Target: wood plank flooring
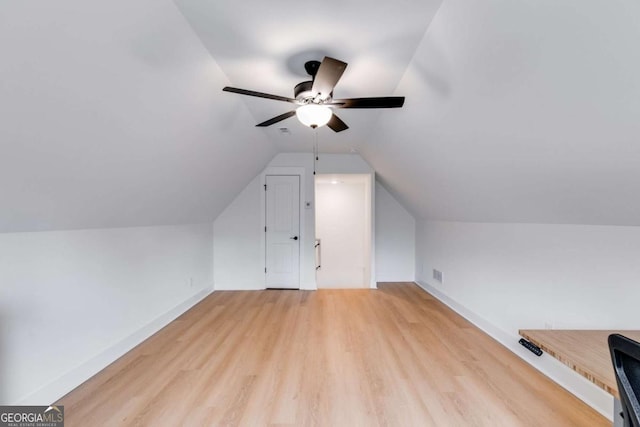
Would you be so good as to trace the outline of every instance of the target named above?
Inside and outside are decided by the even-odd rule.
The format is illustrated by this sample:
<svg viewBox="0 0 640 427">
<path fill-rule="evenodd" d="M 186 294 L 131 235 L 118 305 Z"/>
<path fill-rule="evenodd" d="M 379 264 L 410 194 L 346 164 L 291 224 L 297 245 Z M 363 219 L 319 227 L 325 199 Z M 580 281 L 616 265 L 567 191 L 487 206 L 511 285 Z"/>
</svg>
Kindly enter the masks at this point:
<svg viewBox="0 0 640 427">
<path fill-rule="evenodd" d="M 243 425 L 306 426 L 607 426 L 611 423 L 412 283 L 385 283 L 377 290 L 347 290 L 216 292 L 129 353 L 59 401 L 65 406 L 66 426 L 224 426 Z"/>
</svg>

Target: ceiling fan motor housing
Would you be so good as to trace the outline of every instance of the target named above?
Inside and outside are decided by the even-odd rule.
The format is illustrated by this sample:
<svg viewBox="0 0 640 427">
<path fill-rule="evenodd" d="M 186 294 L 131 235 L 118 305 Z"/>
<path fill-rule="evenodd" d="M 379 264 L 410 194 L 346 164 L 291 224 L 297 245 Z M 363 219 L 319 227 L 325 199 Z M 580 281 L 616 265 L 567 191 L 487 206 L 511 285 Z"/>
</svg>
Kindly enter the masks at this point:
<svg viewBox="0 0 640 427">
<path fill-rule="evenodd" d="M 307 61 L 304 66 L 306 71 L 310 76 L 315 77 L 319 68 L 321 64 L 321 62 L 316 60 L 310 60 L 312 61 Z"/>
<path fill-rule="evenodd" d="M 326 99 L 316 100 L 316 95 L 312 91 L 313 81 L 305 81 L 298 84 L 294 87 L 294 98 L 300 102 L 304 104 L 313 103 L 323 103 L 331 100 L 331 95 Z"/>
<path fill-rule="evenodd" d="M 322 62 L 314 60 L 306 62 L 304 66 L 307 73 L 312 77 L 312 81 L 306 81 L 302 82 L 295 86 L 294 91 L 294 98 L 306 104 L 314 102 L 315 103 L 319 103 L 315 96 L 319 95 L 312 92 L 313 81 Z M 327 101 L 326 99 L 321 101 Z"/>
<path fill-rule="evenodd" d="M 298 100 L 303 100 L 307 98 L 312 98 L 313 96 L 311 91 L 313 82 L 311 81 L 305 81 L 296 85 L 294 89 L 294 97 Z"/>
</svg>

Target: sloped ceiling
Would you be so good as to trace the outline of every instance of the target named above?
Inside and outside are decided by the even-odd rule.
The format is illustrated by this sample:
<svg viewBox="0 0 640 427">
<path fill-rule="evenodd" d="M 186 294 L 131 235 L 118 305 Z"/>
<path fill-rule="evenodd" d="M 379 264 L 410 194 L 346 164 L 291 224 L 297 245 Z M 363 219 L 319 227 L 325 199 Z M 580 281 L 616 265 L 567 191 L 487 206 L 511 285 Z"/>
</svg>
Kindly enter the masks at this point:
<svg viewBox="0 0 640 427">
<path fill-rule="evenodd" d="M 469 221 L 640 225 L 640 48 L 640 3 L 636 1 L 498 1 L 446 0 L 433 20 L 396 92 L 408 94 L 402 117 L 381 116 L 372 138 L 360 147 L 363 155 L 377 170 L 382 180 L 419 218 Z"/>
<path fill-rule="evenodd" d="M 418 217 L 445 220 L 640 225 L 640 79 L 640 3 L 630 0 L 605 3 L 600 1 L 412 0 L 373 2 L 364 0 L 311 2 L 293 1 L 117 0 L 100 4 L 73 0 L 51 2 L 6 2 L 0 12 L 0 120 L 0 231 L 12 231 L 184 223 L 211 221 L 277 151 L 310 151 L 314 134 L 292 118 L 283 123 L 291 132 L 282 135 L 277 128 L 255 129 L 254 124 L 289 110 L 288 104 L 220 92 L 225 84 L 289 96 L 295 84 L 306 79 L 303 62 L 329 55 L 350 63 L 335 92 L 336 97 L 402 95 L 408 97 L 404 109 L 380 111 L 342 110 L 338 113 L 352 128 L 338 135 L 325 128 L 318 131 L 321 152 L 359 152 L 376 169 L 385 186 Z"/>
<path fill-rule="evenodd" d="M 210 222 L 261 169 L 277 150 L 264 134 L 246 123 L 253 121 L 240 99 L 222 99 L 218 91 L 229 82 L 172 1 L 152 0 L 90 2 L 79 0 L 3 2 L 0 11 L 0 210 L 0 232 Z"/>
<path fill-rule="evenodd" d="M 337 136 L 328 129 L 319 130 L 320 151 L 335 152 L 359 151 L 376 169 L 382 182 L 419 218 L 470 221 L 639 225 L 640 219 L 640 50 L 636 46 L 640 37 L 640 2 L 624 0 L 612 4 L 594 0 L 526 1 L 493 0 L 481 2 L 466 0 L 380 2 L 357 1 L 297 2 L 286 0 L 235 3 L 200 0 L 176 0 L 181 10 L 235 86 L 290 96 L 292 86 L 304 79 L 303 62 L 327 54 L 344 60 L 350 64 L 336 89 L 336 96 L 401 95 L 408 97 L 403 110 L 369 111 L 337 111 L 352 127 Z M 312 135 L 293 118 L 284 122 L 293 135 L 280 135 L 276 126 L 264 131 L 281 151 L 310 150 Z M 243 97 L 256 123 L 288 110 L 288 106 L 277 102 Z M 228 99 L 240 95 L 224 94 Z"/>
<path fill-rule="evenodd" d="M 404 0 L 391 2 L 363 0 L 349 0 L 301 1 L 297 0 L 245 1 L 175 0 L 177 4 L 216 61 L 229 77 L 233 86 L 291 97 L 295 85 L 311 78 L 305 73 L 304 62 L 311 60 L 321 60 L 326 55 L 348 62 L 348 67 L 334 91 L 334 98 L 392 95 L 414 54 L 442 0 Z M 346 152 L 367 140 L 381 113 L 400 118 L 400 110 L 344 110 L 335 111 L 351 128 L 338 134 L 327 128 L 318 129 L 319 144 L 324 152 Z M 278 147 L 281 152 L 311 151 L 314 135 L 293 117 L 263 130 Z M 251 126 L 291 110 L 291 104 L 223 92 L 223 99 L 241 98 L 254 117 L 246 125 Z M 279 127 L 287 127 L 290 133 L 280 134 Z"/>
</svg>

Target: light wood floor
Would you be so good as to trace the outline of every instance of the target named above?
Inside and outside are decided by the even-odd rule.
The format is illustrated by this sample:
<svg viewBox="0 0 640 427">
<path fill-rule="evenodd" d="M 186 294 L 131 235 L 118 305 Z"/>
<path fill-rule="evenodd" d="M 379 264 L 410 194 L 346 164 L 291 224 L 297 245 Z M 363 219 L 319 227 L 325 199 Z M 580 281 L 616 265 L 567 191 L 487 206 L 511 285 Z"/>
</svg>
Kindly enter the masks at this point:
<svg viewBox="0 0 640 427">
<path fill-rule="evenodd" d="M 174 322 L 59 401 L 65 406 L 67 426 L 138 425 L 148 426 L 287 425 L 354 426 L 606 426 L 607 420 L 538 372 L 415 285 L 408 283 L 391 283 L 374 290 L 216 292 Z"/>
</svg>

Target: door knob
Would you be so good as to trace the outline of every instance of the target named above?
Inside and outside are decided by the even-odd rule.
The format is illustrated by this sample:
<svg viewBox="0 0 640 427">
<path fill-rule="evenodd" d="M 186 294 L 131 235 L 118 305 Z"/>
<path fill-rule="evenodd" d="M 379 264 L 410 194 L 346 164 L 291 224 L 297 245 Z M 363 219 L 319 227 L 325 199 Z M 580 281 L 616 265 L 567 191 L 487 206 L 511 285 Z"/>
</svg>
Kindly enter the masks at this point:
<svg viewBox="0 0 640 427">
<path fill-rule="evenodd" d="M 298 240 L 298 236 L 293 236 L 295 237 L 290 237 L 290 239 L 294 240 Z"/>
</svg>

